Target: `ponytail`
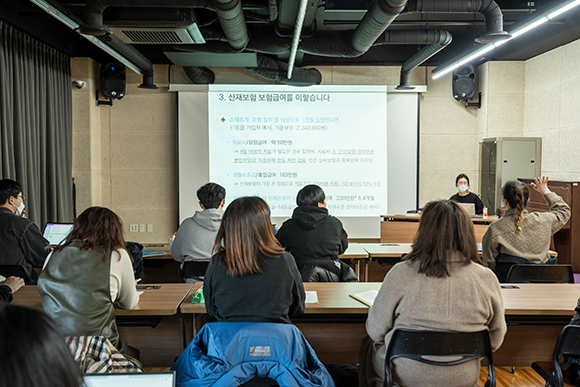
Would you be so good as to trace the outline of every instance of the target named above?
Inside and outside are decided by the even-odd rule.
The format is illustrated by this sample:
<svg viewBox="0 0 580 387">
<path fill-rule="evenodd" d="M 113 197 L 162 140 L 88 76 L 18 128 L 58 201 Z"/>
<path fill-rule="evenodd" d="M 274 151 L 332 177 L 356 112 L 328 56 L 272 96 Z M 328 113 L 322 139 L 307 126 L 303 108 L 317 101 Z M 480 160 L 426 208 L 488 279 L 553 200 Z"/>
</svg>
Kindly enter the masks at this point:
<svg viewBox="0 0 580 387">
<path fill-rule="evenodd" d="M 517 233 L 522 231 L 521 225 L 523 221 L 524 217 L 524 210 L 528 200 L 529 196 L 529 190 L 526 185 L 519 181 L 508 181 L 504 186 L 502 190 L 502 195 L 507 201 L 510 207 L 516 209 L 518 213 L 518 218 L 516 223 Z"/>
</svg>

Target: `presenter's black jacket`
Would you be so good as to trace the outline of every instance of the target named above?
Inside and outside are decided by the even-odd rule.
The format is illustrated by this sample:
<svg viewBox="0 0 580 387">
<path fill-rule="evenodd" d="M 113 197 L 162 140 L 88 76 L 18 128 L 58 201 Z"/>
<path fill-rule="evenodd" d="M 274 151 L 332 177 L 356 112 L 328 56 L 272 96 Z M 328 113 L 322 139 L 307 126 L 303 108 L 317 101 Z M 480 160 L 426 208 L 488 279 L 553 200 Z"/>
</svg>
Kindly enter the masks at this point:
<svg viewBox="0 0 580 387">
<path fill-rule="evenodd" d="M 475 205 L 475 213 L 479 215 L 483 214 L 483 208 L 484 206 L 482 201 L 479 197 L 479 196 L 471 192 L 470 192 L 465 196 L 461 196 L 458 194 L 453 195 L 449 200 L 451 200 L 455 201 L 459 203 L 474 203 Z"/>
<path fill-rule="evenodd" d="M 16 215 L 9 209 L 4 207 L 0 207 L 0 265 L 23 265 L 31 284 L 36 284 L 38 276 L 32 267 L 42 267 L 46 258 L 50 251 L 47 247 L 49 243 L 43 237 L 39 230 L 33 222 L 28 219 Z"/>
<path fill-rule="evenodd" d="M 285 251 L 280 256 L 272 258 L 263 256 L 258 258 L 262 273 L 239 277 L 231 277 L 221 262 L 222 257 L 219 253 L 213 256 L 206 272 L 203 290 L 206 310 L 208 314 L 220 321 L 265 322 L 291 323 L 290 317 L 304 313 L 305 303 L 305 293 L 302 281 L 294 260 L 292 256 Z"/>
<path fill-rule="evenodd" d="M 344 253 L 348 246 L 348 236 L 342 225 L 341 221 L 335 217 L 329 215 L 327 209 L 322 207 L 306 206 L 298 206 L 293 213 L 292 218 L 283 223 L 276 236 L 281 245 L 294 256 L 300 268 L 302 263 L 309 261 L 330 260 L 336 260 L 340 254 Z"/>
</svg>

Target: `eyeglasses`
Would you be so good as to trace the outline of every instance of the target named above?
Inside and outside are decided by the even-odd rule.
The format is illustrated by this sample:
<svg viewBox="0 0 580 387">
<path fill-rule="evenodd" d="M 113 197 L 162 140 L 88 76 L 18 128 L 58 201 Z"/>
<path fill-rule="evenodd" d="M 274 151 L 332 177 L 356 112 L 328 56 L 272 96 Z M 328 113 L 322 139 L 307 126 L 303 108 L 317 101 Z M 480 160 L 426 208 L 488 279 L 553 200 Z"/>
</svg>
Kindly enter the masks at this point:
<svg viewBox="0 0 580 387">
<path fill-rule="evenodd" d="M 26 199 L 24 195 L 20 194 L 15 198 L 22 202 Z"/>
</svg>

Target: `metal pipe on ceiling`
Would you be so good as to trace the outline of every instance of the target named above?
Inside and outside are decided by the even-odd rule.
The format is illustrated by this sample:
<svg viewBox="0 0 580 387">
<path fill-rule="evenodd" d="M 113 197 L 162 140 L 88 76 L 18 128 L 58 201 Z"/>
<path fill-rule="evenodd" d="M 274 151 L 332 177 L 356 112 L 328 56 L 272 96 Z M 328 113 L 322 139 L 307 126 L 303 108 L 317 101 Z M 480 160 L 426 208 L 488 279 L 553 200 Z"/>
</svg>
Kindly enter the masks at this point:
<svg viewBox="0 0 580 387">
<path fill-rule="evenodd" d="M 297 51 L 300 42 L 300 38 L 304 21 L 306 14 L 306 7 L 309 0 L 300 0 L 300 2 L 294 31 L 288 64 L 287 74 L 287 78 L 290 79 L 291 78 Z"/>
</svg>

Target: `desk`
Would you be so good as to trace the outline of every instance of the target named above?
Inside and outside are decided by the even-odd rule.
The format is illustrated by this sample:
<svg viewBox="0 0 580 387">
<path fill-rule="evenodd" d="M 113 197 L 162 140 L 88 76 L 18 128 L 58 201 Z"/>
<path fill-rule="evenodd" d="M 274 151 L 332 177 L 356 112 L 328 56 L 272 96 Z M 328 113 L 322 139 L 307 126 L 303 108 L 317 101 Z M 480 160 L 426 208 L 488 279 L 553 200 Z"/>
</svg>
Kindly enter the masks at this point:
<svg viewBox="0 0 580 387">
<path fill-rule="evenodd" d="M 154 244 L 143 244 L 143 250 L 156 250 L 162 252 L 163 252 L 163 254 L 144 257 L 144 260 L 155 259 L 164 259 L 173 260 L 173 258 L 170 251 L 170 247 L 169 244 L 156 243 Z"/>
<path fill-rule="evenodd" d="M 139 302 L 135 308 L 131 309 L 125 309 L 115 308 L 115 316 L 168 316 L 177 314 L 180 305 L 190 291 L 193 284 L 179 284 L 158 284 L 160 289 L 152 289 L 138 290 L 144 292 L 140 297 Z M 36 285 L 28 285 L 13 294 L 13 304 L 23 306 L 41 309 L 41 298 Z M 153 284 L 146 286 L 154 286 Z"/>
<path fill-rule="evenodd" d="M 377 263 L 375 267 L 377 273 L 372 273 L 373 275 L 371 279 L 369 276 L 369 265 L 371 261 L 375 261 L 378 258 L 391 258 L 388 263 L 393 265 L 399 262 L 402 256 L 411 252 L 412 250 L 412 244 L 410 243 L 384 244 L 386 243 L 364 243 L 359 245 L 368 252 L 370 260 L 364 260 L 363 264 L 364 266 L 362 270 L 363 274 L 361 281 L 365 282 L 371 280 L 378 281 L 382 281 L 382 280 L 390 268 L 385 270 L 377 270 L 380 268 Z M 480 258 L 482 255 L 481 248 L 481 244 L 478 244 L 478 254 Z M 557 257 L 559 253 L 549 250 L 550 255 Z"/>
<path fill-rule="evenodd" d="M 420 214 L 387 214 L 381 216 L 383 220 L 381 223 L 381 232 L 380 243 L 412 243 L 418 228 L 419 221 L 421 216 Z M 472 218 L 477 242 L 481 243 L 482 238 L 487 230 L 488 225 L 497 220 L 497 216 L 489 216 L 486 218 Z"/>
<path fill-rule="evenodd" d="M 504 300 L 506 318 L 510 325 L 503 345 L 494 355 L 494 361 L 497 366 L 506 365 L 529 366 L 533 361 L 550 360 L 557 337 L 562 328 L 573 316 L 580 290 L 580 285 L 572 284 L 518 284 L 519 289 L 501 289 Z M 359 302 L 349 297 L 349 294 L 380 289 L 380 283 L 304 283 L 305 290 L 317 291 L 319 304 L 306 304 L 305 314 L 291 319 L 301 330 L 323 363 L 330 364 L 358 363 L 358 353 L 360 342 L 366 335 L 365 324 L 368 308 Z M 181 313 L 199 315 L 205 313 L 205 305 L 195 304 L 185 301 L 180 308 Z M 194 284 L 195 291 L 201 284 Z"/>
<path fill-rule="evenodd" d="M 344 259 L 352 259 L 354 262 L 354 269 L 356 274 L 360 281 L 364 281 L 361 279 L 362 269 L 362 261 L 368 258 L 369 256 L 368 252 L 363 248 L 361 244 L 357 243 L 349 243 L 347 250 L 343 254 L 338 257 Z"/>
<path fill-rule="evenodd" d="M 122 317 L 117 325 L 132 326 L 148 326 L 155 327 L 164 316 L 172 316 L 178 314 L 181 303 L 190 292 L 193 284 L 159 284 L 160 289 L 152 289 L 138 290 L 145 292 L 140 297 L 139 303 L 132 309 L 125 309 L 115 308 L 115 314 L 117 318 Z M 13 295 L 13 304 L 16 305 L 40 309 L 42 308 L 41 298 L 37 286 L 33 285 L 23 287 Z M 181 339 L 180 345 L 182 350 L 186 347 L 185 330 L 183 316 L 179 315 L 179 327 Z M 143 316 L 153 316 L 155 319 L 143 321 Z"/>
</svg>

